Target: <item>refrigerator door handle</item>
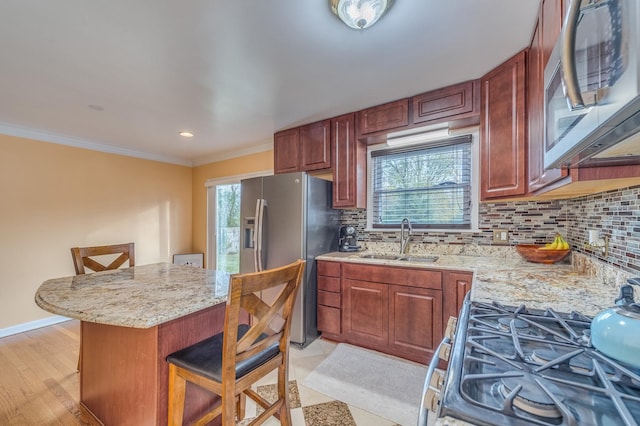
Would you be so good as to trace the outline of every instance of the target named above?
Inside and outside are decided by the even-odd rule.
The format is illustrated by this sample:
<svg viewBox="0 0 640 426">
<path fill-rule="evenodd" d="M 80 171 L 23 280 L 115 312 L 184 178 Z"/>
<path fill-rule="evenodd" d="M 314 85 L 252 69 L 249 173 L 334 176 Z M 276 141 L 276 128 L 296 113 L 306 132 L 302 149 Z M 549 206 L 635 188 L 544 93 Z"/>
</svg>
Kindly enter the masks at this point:
<svg viewBox="0 0 640 426">
<path fill-rule="evenodd" d="M 255 218 L 254 225 L 254 229 L 252 233 L 253 247 L 253 254 L 254 272 L 259 272 L 260 271 L 258 263 L 258 259 L 259 253 L 258 248 L 260 237 L 259 227 L 260 221 L 260 213 L 261 199 L 256 199 Z"/>
<path fill-rule="evenodd" d="M 255 248 L 256 252 L 255 254 L 257 267 L 255 268 L 258 273 L 264 269 L 263 260 L 264 220 L 264 215 L 266 203 L 266 200 L 262 199 L 258 199 L 256 209 L 257 209 L 256 216 L 256 229 L 257 239 Z"/>
</svg>

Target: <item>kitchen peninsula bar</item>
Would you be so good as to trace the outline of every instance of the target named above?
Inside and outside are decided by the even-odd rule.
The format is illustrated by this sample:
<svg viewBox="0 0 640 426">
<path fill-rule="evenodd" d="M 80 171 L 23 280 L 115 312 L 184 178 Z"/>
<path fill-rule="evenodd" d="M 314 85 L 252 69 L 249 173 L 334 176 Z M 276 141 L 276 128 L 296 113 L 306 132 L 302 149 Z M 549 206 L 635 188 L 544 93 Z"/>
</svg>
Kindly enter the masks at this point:
<svg viewBox="0 0 640 426">
<path fill-rule="evenodd" d="M 165 358 L 168 354 L 220 332 L 223 327 L 229 277 L 226 272 L 162 263 L 47 280 L 40 287 L 35 296 L 36 303 L 46 311 L 81 320 L 82 358 L 80 369 L 80 402 L 98 420 L 107 425 L 165 425 L 167 421 L 167 391 L 168 369 Z M 187 390 L 189 397 L 185 404 L 185 421 L 194 420 L 216 398 L 194 386 Z"/>
</svg>

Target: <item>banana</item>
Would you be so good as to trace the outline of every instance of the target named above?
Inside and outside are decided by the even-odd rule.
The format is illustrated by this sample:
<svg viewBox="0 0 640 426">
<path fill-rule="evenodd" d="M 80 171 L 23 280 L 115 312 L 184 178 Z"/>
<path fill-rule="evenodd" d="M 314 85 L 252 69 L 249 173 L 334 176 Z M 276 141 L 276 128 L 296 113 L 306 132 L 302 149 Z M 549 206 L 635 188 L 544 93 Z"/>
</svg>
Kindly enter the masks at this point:
<svg viewBox="0 0 640 426">
<path fill-rule="evenodd" d="M 540 247 L 539 250 L 568 250 L 570 247 L 569 243 L 565 240 L 564 239 L 561 234 L 558 233 L 552 243 L 547 243 L 544 247 Z"/>
<path fill-rule="evenodd" d="M 540 247 L 539 250 L 557 250 L 559 245 L 561 244 L 559 235 L 556 235 L 556 237 L 553 242 L 549 245 L 545 245 L 545 247 Z"/>
</svg>

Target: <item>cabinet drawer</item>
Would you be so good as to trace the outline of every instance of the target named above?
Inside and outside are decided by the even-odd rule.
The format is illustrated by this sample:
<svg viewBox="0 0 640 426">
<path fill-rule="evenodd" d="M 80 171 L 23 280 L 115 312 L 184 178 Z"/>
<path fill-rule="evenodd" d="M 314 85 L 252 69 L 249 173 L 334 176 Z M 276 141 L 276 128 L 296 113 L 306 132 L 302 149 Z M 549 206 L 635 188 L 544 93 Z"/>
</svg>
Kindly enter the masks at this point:
<svg viewBox="0 0 640 426">
<path fill-rule="evenodd" d="M 357 114 L 359 127 L 359 132 L 361 135 L 407 126 L 409 123 L 408 108 L 409 102 L 409 98 L 396 101 L 359 111 Z"/>
<path fill-rule="evenodd" d="M 321 305 L 329 306 L 337 308 L 341 308 L 341 297 L 340 293 L 326 292 L 328 291 L 318 290 L 318 304 Z"/>
<path fill-rule="evenodd" d="M 454 119 L 458 119 L 476 115 L 479 117 L 480 111 L 480 82 L 478 80 L 467 82 L 422 94 L 413 97 L 413 123 L 420 123 L 439 122 Z"/>
<path fill-rule="evenodd" d="M 343 278 L 364 281 L 403 285 L 414 287 L 442 290 L 442 271 L 412 269 L 408 268 L 370 265 L 362 265 L 345 263 L 343 266 Z"/>
<path fill-rule="evenodd" d="M 340 277 L 340 269 L 341 264 L 337 262 L 318 261 L 317 267 L 318 269 L 318 275 L 328 276 L 333 277 Z"/>
<path fill-rule="evenodd" d="M 339 308 L 330 307 L 319 305 L 317 312 L 317 327 L 320 331 L 337 335 L 341 334 L 341 312 Z"/>
<path fill-rule="evenodd" d="M 319 276 L 318 279 L 318 290 L 323 290 L 329 292 L 340 293 L 341 289 L 340 282 L 340 278 L 333 277 Z"/>
</svg>

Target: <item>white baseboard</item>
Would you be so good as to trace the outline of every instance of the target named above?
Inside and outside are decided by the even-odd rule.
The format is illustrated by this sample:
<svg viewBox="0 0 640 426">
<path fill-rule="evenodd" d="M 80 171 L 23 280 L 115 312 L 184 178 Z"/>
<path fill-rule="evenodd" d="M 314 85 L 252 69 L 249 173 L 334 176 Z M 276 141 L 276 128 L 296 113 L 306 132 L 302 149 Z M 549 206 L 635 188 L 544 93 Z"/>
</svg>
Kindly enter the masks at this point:
<svg viewBox="0 0 640 426">
<path fill-rule="evenodd" d="M 66 321 L 71 320 L 71 318 L 66 317 L 57 315 L 42 319 L 20 324 L 2 329 L 0 329 L 0 338 L 20 333 L 55 324 Z"/>
</svg>

